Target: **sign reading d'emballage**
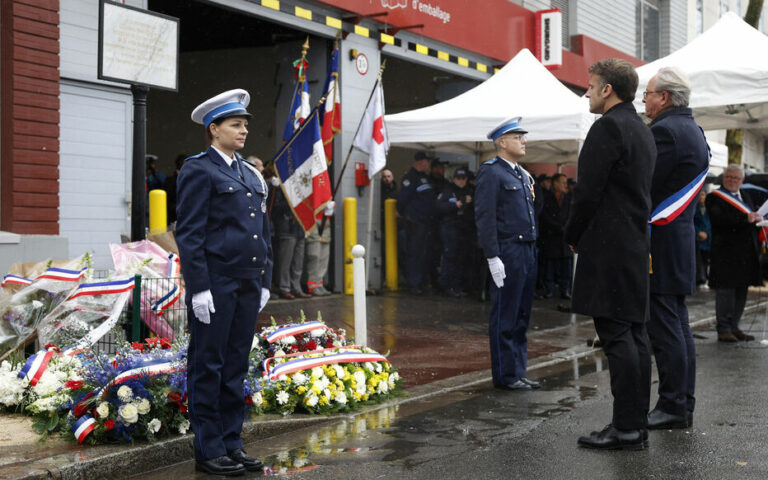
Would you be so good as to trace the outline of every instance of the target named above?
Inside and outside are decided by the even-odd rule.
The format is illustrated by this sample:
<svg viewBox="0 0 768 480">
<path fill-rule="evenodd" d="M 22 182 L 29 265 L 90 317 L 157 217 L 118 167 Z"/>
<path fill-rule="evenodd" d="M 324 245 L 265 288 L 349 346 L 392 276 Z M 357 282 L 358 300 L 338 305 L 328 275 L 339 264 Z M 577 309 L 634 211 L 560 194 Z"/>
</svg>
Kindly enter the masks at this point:
<svg viewBox="0 0 768 480">
<path fill-rule="evenodd" d="M 176 91 L 178 90 L 179 19 L 173 17 L 105 0 L 101 0 L 99 12 L 99 41 L 98 74 L 99 79 Z"/>
<path fill-rule="evenodd" d="M 562 12 L 558 9 L 536 11 L 535 36 L 535 55 L 544 66 L 550 69 L 556 69 L 562 66 Z"/>
</svg>

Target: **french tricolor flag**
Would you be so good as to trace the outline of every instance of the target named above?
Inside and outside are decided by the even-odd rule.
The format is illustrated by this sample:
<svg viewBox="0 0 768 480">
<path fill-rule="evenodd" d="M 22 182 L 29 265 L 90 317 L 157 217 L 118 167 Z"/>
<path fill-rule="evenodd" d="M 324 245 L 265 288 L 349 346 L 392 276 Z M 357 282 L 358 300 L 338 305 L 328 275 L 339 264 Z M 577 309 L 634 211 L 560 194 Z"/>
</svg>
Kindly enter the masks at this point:
<svg viewBox="0 0 768 480">
<path fill-rule="evenodd" d="M 77 281 L 81 279 L 84 275 L 87 269 L 87 267 L 80 270 L 70 270 L 58 268 L 50 268 L 38 277 L 35 280 L 48 279 L 64 281 Z"/>
<path fill-rule="evenodd" d="M 77 289 L 70 295 L 69 300 L 80 296 L 93 295 L 100 295 L 120 293 L 133 289 L 135 285 L 133 277 L 127 279 L 108 282 L 104 282 L 88 283 L 79 285 Z"/>
<path fill-rule="evenodd" d="M 78 419 L 74 424 L 72 428 L 73 433 L 79 444 L 82 444 L 85 439 L 95 428 L 96 424 L 96 420 L 92 416 L 85 414 Z"/>
<path fill-rule="evenodd" d="M 24 379 L 24 378 L 28 379 L 31 386 L 35 386 L 43 375 L 52 357 L 57 353 L 57 349 L 53 348 L 49 348 L 48 350 L 43 350 L 29 357 L 20 371 L 19 370 L 18 378 Z"/>
<path fill-rule="evenodd" d="M 8 274 L 4 276 L 3 281 L 0 287 L 4 287 L 11 284 L 24 285 L 24 286 L 29 285 L 33 282 L 29 279 L 15 275 Z"/>
<path fill-rule="evenodd" d="M 315 108 L 289 141 L 285 143 L 275 157 L 274 163 L 280 180 L 282 190 L 295 216 L 306 233 L 316 226 L 315 215 L 323 210 L 332 197 L 331 187 L 323 144 L 320 133 L 317 108 Z"/>
</svg>

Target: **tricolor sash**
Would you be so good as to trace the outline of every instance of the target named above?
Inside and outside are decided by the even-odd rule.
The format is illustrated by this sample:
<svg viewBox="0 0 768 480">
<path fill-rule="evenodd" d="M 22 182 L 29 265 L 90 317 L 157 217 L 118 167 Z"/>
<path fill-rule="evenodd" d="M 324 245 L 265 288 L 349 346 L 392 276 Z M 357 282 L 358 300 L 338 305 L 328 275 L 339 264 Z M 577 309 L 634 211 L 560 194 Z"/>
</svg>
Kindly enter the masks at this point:
<svg viewBox="0 0 768 480">
<path fill-rule="evenodd" d="M 168 272 L 168 278 L 172 280 L 174 283 L 173 287 L 163 296 L 152 305 L 151 310 L 159 316 L 162 314 L 181 297 L 182 291 L 178 282 L 180 261 L 179 256 L 171 252 L 168 256 L 169 261 Z"/>
<path fill-rule="evenodd" d="M 24 378 L 28 379 L 31 386 L 35 386 L 43 375 L 52 357 L 58 352 L 58 348 L 54 347 L 50 347 L 47 349 L 39 352 L 29 357 L 21 369 L 18 374 L 18 378 L 24 379 Z"/>
<path fill-rule="evenodd" d="M 6 285 L 13 284 L 21 285 L 26 286 L 31 284 L 32 280 L 20 276 L 9 274 L 4 276 L 2 284 L 1 283 L 0 288 L 6 287 Z"/>
<path fill-rule="evenodd" d="M 85 274 L 87 267 L 85 267 L 79 270 L 72 270 L 57 268 L 49 268 L 34 280 L 49 279 L 63 281 L 79 281 Z"/>
<path fill-rule="evenodd" d="M 78 419 L 74 424 L 72 428 L 73 433 L 79 444 L 82 444 L 85 439 L 95 428 L 96 424 L 96 420 L 92 416 L 85 414 Z"/>
<path fill-rule="evenodd" d="M 273 343 L 283 338 L 296 335 L 317 329 L 322 329 L 331 330 L 323 322 L 316 321 L 300 324 L 292 324 L 286 325 L 274 331 L 265 338 L 269 343 Z"/>
<path fill-rule="evenodd" d="M 108 282 L 104 282 L 88 283 L 79 285 L 67 300 L 70 300 L 79 296 L 113 294 L 132 290 L 135 286 L 133 277 L 123 280 L 119 280 Z"/>
<path fill-rule="evenodd" d="M 752 212 L 751 208 L 739 198 L 730 192 L 721 187 L 721 188 L 710 192 L 723 200 L 741 212 L 747 214 Z"/>
<path fill-rule="evenodd" d="M 110 388 L 135 379 L 143 377 L 150 377 L 179 372 L 184 368 L 183 363 L 176 360 L 165 357 L 146 361 L 134 368 L 121 373 L 117 376 L 101 389 L 97 393 L 97 395 L 101 394 L 104 399 Z"/>
<path fill-rule="evenodd" d="M 342 363 L 386 362 L 389 361 L 382 355 L 375 352 L 371 353 L 367 353 L 359 351 L 342 351 L 338 353 L 318 357 L 298 358 L 285 362 L 270 369 L 267 361 L 265 375 L 271 380 L 275 380 L 282 375 L 286 375 L 320 366 Z M 318 352 L 304 352 L 304 356 L 313 354 Z"/>
<path fill-rule="evenodd" d="M 648 223 L 654 225 L 667 225 L 673 221 L 686 209 L 693 199 L 697 196 L 705 181 L 709 169 L 707 166 L 699 175 L 683 188 L 660 203 L 653 211 L 650 216 Z"/>
</svg>

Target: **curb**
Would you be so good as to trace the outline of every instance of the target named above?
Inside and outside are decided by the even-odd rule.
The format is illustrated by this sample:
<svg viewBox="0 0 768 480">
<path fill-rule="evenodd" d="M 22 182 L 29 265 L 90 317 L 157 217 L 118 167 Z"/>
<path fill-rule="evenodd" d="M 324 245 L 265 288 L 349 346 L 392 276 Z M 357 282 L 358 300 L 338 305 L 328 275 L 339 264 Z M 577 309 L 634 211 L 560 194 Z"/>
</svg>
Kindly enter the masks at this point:
<svg viewBox="0 0 768 480">
<path fill-rule="evenodd" d="M 124 478 L 127 471 L 132 476 L 175 464 L 190 461 L 194 455 L 192 443 L 193 437 L 192 433 L 182 436 L 130 447 L 112 445 L 88 447 L 89 459 L 58 466 L 43 467 L 17 479 L 24 480 L 71 479 L 94 478 Z M 398 397 L 383 403 L 366 407 L 353 412 L 322 417 L 305 414 L 293 414 L 288 417 L 269 415 L 244 423 L 242 436 L 244 444 L 290 431 L 350 418 L 393 406 L 421 400 L 479 384 L 492 382 L 491 370 L 487 369 L 468 373 L 417 386 L 407 390 L 404 397 Z M 590 347 L 583 344 L 533 359 L 527 370 L 533 371 L 596 354 L 602 349 Z M 712 315 L 689 323 L 692 328 L 702 327 L 714 324 L 716 316 Z M 761 301 L 745 308 L 744 313 L 750 313 L 768 305 L 768 301 Z"/>
</svg>

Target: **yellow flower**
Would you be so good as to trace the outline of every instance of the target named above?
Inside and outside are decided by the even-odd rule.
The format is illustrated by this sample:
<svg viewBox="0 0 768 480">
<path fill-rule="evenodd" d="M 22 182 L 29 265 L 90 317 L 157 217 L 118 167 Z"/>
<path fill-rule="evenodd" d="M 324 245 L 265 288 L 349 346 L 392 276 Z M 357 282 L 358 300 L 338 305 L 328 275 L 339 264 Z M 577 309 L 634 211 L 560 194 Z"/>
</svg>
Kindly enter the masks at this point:
<svg viewBox="0 0 768 480">
<path fill-rule="evenodd" d="M 328 405 L 329 401 L 328 397 L 325 395 L 321 395 L 319 398 L 319 400 L 318 404 L 321 405 Z"/>
<path fill-rule="evenodd" d="M 322 390 L 318 384 L 314 382 L 313 381 L 311 388 L 312 391 L 317 395 L 319 395 Z"/>
<path fill-rule="evenodd" d="M 326 366 L 325 365 L 324 370 L 326 374 L 329 378 L 332 378 L 336 376 L 336 373 L 334 369 L 330 366 Z"/>
<path fill-rule="evenodd" d="M 362 395 L 360 393 L 354 392 L 353 395 L 356 401 L 360 401 L 362 397 Z"/>
<path fill-rule="evenodd" d="M 390 370 L 390 366 L 388 362 L 382 362 L 383 367 L 385 371 L 389 371 Z"/>
<path fill-rule="evenodd" d="M 297 394 L 301 395 L 305 393 L 307 390 L 307 389 L 304 385 L 297 387 Z"/>
</svg>

